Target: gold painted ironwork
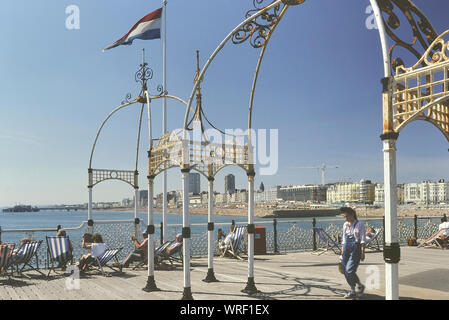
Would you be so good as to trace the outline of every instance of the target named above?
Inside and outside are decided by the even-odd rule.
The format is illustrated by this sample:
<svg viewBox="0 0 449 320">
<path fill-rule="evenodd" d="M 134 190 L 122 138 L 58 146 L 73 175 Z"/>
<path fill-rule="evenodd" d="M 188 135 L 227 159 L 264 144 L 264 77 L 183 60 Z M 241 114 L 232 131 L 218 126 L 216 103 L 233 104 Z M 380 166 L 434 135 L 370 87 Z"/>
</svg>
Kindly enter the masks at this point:
<svg viewBox="0 0 449 320">
<path fill-rule="evenodd" d="M 401 65 L 397 67 L 392 90 L 392 106 L 394 131 L 398 132 L 410 122 L 416 120 L 425 120 L 435 125 L 444 135 L 449 142 L 449 40 L 449 30 L 448 30 L 436 38 L 416 64 L 409 68 L 407 68 Z"/>
<path fill-rule="evenodd" d="M 438 35 L 433 26 L 420 9 L 410 0 L 377 0 L 381 11 L 388 15 L 387 19 L 383 18 L 385 29 L 390 38 L 394 41 L 394 43 L 389 50 L 391 64 L 393 70 L 402 65 L 404 65 L 404 60 L 399 57 L 393 57 L 393 52 L 399 47 L 406 49 L 416 57 L 416 59 L 420 59 L 424 51 L 428 49 L 429 45 L 434 42 Z M 408 42 L 401 39 L 395 32 L 400 26 L 401 22 L 396 9 L 402 12 L 411 28 L 413 37 L 411 42 Z"/>
</svg>

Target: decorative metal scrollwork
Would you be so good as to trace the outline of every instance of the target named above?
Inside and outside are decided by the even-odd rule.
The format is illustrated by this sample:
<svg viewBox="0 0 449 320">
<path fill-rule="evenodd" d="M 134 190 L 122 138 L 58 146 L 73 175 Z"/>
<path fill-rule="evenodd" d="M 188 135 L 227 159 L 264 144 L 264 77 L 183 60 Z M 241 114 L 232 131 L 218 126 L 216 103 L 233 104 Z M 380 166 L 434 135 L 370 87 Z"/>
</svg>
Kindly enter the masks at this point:
<svg viewBox="0 0 449 320">
<path fill-rule="evenodd" d="M 168 95 L 168 91 L 164 89 L 163 85 L 158 85 L 157 87 L 157 91 L 159 96 L 164 96 Z"/>
<path fill-rule="evenodd" d="M 130 100 L 132 97 L 131 93 L 127 93 L 125 97 L 125 98 L 126 99 L 121 102 L 122 104 L 122 105 L 130 102 Z"/>
<path fill-rule="evenodd" d="M 235 44 L 240 44 L 245 42 L 250 38 L 250 43 L 254 48 L 258 48 L 262 47 L 265 43 L 270 32 L 272 28 L 276 23 L 278 17 L 284 5 L 279 5 L 265 12 L 256 19 L 251 21 L 246 24 L 233 35 L 232 42 Z M 261 10 L 265 10 L 263 9 L 268 5 L 264 5 L 265 0 L 253 0 L 254 9 L 249 10 L 246 15 L 246 19 L 250 17 Z M 271 0 L 270 5 L 276 1 Z"/>
<path fill-rule="evenodd" d="M 153 71 L 149 66 L 148 68 L 148 63 L 142 63 L 144 64 L 140 64 L 140 68 L 135 74 L 135 81 L 142 84 L 142 92 L 146 90 L 147 86 L 147 81 L 153 78 Z"/>
<path fill-rule="evenodd" d="M 400 66 L 404 66 L 404 61 L 399 57 L 393 57 L 394 50 L 398 47 L 404 48 L 414 55 L 419 60 L 423 54 L 439 35 L 437 33 L 429 21 L 421 11 L 409 0 L 378 0 L 379 7 L 388 17 L 385 22 L 385 18 L 383 17 L 386 32 L 395 43 L 390 47 L 389 51 L 393 72 Z M 406 18 L 412 29 L 413 38 L 410 43 L 401 40 L 394 31 L 400 27 L 400 20 L 398 16 L 394 11 L 395 8 L 398 8 Z M 419 47 L 419 44 L 422 48 L 422 51 Z"/>
</svg>

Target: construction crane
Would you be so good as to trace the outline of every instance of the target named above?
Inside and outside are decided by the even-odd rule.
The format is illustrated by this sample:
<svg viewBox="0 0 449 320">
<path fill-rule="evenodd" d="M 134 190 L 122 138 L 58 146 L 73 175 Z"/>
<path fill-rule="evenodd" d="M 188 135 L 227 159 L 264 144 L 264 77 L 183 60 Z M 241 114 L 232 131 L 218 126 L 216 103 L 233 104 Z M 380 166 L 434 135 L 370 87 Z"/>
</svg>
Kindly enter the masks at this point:
<svg viewBox="0 0 449 320">
<path fill-rule="evenodd" d="M 325 173 L 327 168 L 339 168 L 338 166 L 332 165 L 328 165 L 323 163 L 321 166 L 306 167 L 302 167 L 296 166 L 291 168 L 309 169 L 321 169 L 322 180 L 322 184 L 324 187 L 325 183 Z"/>
</svg>

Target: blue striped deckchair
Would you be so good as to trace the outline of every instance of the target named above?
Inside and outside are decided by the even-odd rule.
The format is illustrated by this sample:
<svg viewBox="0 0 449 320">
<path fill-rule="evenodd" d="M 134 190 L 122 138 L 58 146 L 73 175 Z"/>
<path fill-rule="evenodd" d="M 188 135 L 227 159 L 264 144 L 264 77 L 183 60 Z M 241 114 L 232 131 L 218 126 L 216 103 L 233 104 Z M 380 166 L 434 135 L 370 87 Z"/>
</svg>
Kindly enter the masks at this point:
<svg viewBox="0 0 449 320">
<path fill-rule="evenodd" d="M 49 268 L 49 273 L 48 271 L 47 277 L 49 276 L 52 270 L 56 273 L 55 268 L 61 267 L 64 271 L 66 265 L 69 261 L 73 263 L 72 247 L 68 236 L 66 237 L 46 237 L 47 247 L 47 260 Z M 57 262 L 58 266 L 53 265 Z"/>
<path fill-rule="evenodd" d="M 16 244 L 1 244 L 0 247 L 0 275 L 4 274 L 7 275 L 10 280 L 10 275 L 6 273 L 11 263 L 11 256 L 12 256 L 15 245 Z"/>
<path fill-rule="evenodd" d="M 238 259 L 243 260 L 243 258 L 239 256 L 239 252 L 241 244 L 242 243 L 246 227 L 244 226 L 239 226 L 241 227 L 236 227 L 233 232 L 230 233 L 230 242 L 223 248 L 222 249 L 222 253 L 221 257 L 225 257 L 227 253 L 228 254 L 232 257 L 234 257 Z"/>
<path fill-rule="evenodd" d="M 30 241 L 32 242 L 22 244 L 18 251 L 13 255 L 11 267 L 13 272 L 16 266 L 18 274 L 22 274 L 24 268 L 28 265 L 31 269 L 29 270 L 34 270 L 38 272 L 43 275 L 43 274 L 39 269 L 38 259 L 37 252 L 43 240 L 38 241 Z M 37 269 L 31 265 L 31 261 L 34 256 L 36 260 Z M 23 264 L 22 268 L 19 269 L 19 265 Z"/>
<path fill-rule="evenodd" d="M 315 251 L 311 253 L 315 254 L 320 255 L 326 252 L 330 249 L 336 254 L 341 255 L 341 249 L 339 241 L 335 241 L 327 234 L 323 228 L 321 228 L 315 227 L 314 229 L 318 235 L 320 240 L 320 244 L 325 242 L 326 246 L 325 248 L 319 248 Z"/>
<path fill-rule="evenodd" d="M 111 266 L 106 264 L 112 259 L 115 258 L 115 259 L 118 265 L 120 263 L 119 262 L 117 258 L 117 254 L 124 248 L 120 248 L 116 249 L 106 249 L 104 253 L 100 256 L 99 257 L 95 257 L 88 265 L 88 267 L 91 267 L 97 270 L 100 270 L 104 277 L 109 275 L 103 270 L 103 267 L 107 267 L 117 272 L 122 272 L 122 268 L 120 268 L 120 270 L 115 269 Z"/>
<path fill-rule="evenodd" d="M 155 250 L 155 257 L 154 255 L 155 263 L 156 265 L 160 265 L 162 262 L 166 260 L 170 262 L 171 265 L 175 261 L 183 263 L 182 262 L 182 253 L 183 243 L 180 243 L 175 249 L 168 252 L 169 247 L 177 242 L 176 238 L 175 240 L 165 242 L 165 243 Z"/>
</svg>

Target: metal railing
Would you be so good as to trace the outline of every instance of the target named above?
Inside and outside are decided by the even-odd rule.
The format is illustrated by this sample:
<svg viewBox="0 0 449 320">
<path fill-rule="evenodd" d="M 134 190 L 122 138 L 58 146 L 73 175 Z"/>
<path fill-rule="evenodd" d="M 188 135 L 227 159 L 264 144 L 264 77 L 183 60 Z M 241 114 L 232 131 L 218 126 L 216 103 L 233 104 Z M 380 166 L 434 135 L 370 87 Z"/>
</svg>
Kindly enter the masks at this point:
<svg viewBox="0 0 449 320">
<path fill-rule="evenodd" d="M 274 253 L 308 251 L 316 250 L 328 244 L 322 243 L 315 233 L 315 227 L 323 228 L 327 234 L 337 239 L 342 231 L 342 221 L 331 219 L 322 219 L 318 220 L 314 219 L 307 220 L 281 220 L 275 219 L 271 220 L 255 221 L 255 225 L 265 227 L 265 237 L 257 243 L 264 242 L 266 249 L 266 253 Z M 142 242 L 142 233 L 147 227 L 143 220 L 136 219 L 134 220 L 96 220 L 93 224 L 93 232 L 101 234 L 107 247 L 112 248 L 123 248 L 118 258 L 122 259 L 135 249 L 130 237 L 135 236 Z M 399 218 L 398 223 L 398 237 L 401 245 L 406 245 L 409 237 L 426 239 L 438 231 L 439 220 L 442 217 L 420 217 L 416 216 L 412 218 Z M 0 242 L 9 243 L 13 242 L 18 244 L 23 236 L 32 240 L 44 240 L 46 236 L 55 236 L 59 228 L 21 229 L 4 229 L 0 228 Z M 191 256 L 196 257 L 207 256 L 207 246 L 208 242 L 207 229 L 207 223 L 191 224 Z M 82 235 L 88 231 L 88 221 L 83 221 L 78 227 L 60 228 L 65 230 L 71 241 L 74 249 L 74 258 L 77 259 L 86 252 L 81 246 Z M 176 235 L 182 232 L 182 224 L 168 224 L 167 229 L 167 239 L 175 239 Z M 371 226 L 382 229 L 384 225 L 383 218 L 361 218 L 360 220 L 365 222 L 366 227 Z M 161 245 L 163 236 L 161 223 L 160 228 L 155 228 L 155 246 Z M 215 223 L 215 232 L 221 227 L 225 233 L 228 233 L 232 223 Z M 38 253 L 39 260 L 44 261 L 46 257 L 46 245 L 45 240 Z M 245 236 L 241 244 L 242 253 L 247 251 L 247 237 Z M 382 231 L 377 239 L 381 244 L 384 240 L 384 235 Z M 236 225 L 246 226 L 246 222 L 237 222 Z M 217 248 L 217 240 L 214 247 Z"/>
</svg>

